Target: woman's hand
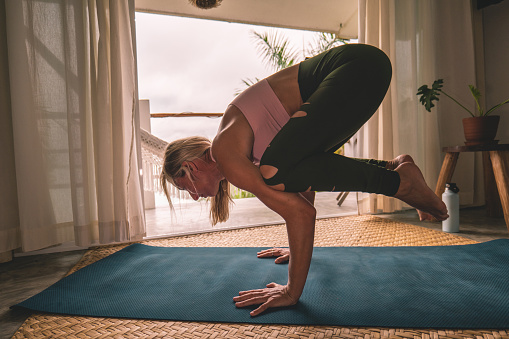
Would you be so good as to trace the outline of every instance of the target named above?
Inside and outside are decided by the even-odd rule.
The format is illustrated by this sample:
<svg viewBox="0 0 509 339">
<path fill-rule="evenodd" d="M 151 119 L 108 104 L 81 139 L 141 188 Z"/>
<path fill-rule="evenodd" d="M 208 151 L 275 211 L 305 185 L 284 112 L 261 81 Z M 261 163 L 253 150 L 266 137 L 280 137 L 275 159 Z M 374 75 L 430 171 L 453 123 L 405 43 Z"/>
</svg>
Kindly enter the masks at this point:
<svg viewBox="0 0 509 339">
<path fill-rule="evenodd" d="M 268 288 L 245 291 L 240 291 L 238 296 L 233 298 L 236 307 L 243 307 L 261 304 L 258 308 L 250 312 L 250 316 L 256 316 L 270 308 L 288 306 L 296 304 L 298 300 L 295 300 L 288 292 L 287 285 L 281 285 L 273 282 L 266 285 Z"/>
<path fill-rule="evenodd" d="M 290 255 L 290 250 L 287 248 L 270 248 L 272 249 L 263 250 L 257 253 L 257 257 L 259 258 L 276 257 L 275 262 L 277 264 L 285 263 L 285 262 L 289 261 Z"/>
</svg>

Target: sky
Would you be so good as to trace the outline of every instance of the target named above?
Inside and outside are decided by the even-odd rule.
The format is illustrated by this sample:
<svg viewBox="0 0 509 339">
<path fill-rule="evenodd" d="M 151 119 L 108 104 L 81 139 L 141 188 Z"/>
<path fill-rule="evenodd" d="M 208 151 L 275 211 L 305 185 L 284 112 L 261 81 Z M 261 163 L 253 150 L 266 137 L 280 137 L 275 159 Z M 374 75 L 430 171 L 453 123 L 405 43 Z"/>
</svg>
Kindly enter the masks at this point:
<svg viewBox="0 0 509 339">
<path fill-rule="evenodd" d="M 178 113 L 183 112 L 222 113 L 233 99 L 237 91 L 243 89 L 242 79 L 253 78 L 263 79 L 275 71 L 265 65 L 256 46 L 256 41 L 253 36 L 253 30 L 260 33 L 271 31 L 288 37 L 296 52 L 304 59 L 304 50 L 316 37 L 316 32 L 266 27 L 209 20 L 188 18 L 136 12 L 136 29 L 139 94 L 140 99 L 149 99 L 151 113 Z M 213 139 L 221 118 L 191 117 L 190 118 L 151 118 L 152 134 L 169 141 L 192 135 L 200 135 Z"/>
</svg>

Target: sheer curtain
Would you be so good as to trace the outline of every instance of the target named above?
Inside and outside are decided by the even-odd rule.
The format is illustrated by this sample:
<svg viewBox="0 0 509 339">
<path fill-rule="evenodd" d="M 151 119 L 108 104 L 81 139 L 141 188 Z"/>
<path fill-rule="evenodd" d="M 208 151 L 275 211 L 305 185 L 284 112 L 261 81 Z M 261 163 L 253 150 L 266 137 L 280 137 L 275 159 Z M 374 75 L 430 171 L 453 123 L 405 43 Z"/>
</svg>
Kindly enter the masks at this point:
<svg viewBox="0 0 509 339">
<path fill-rule="evenodd" d="M 390 58 L 393 66 L 393 79 L 389 90 L 379 110 L 357 134 L 352 141 L 353 146 L 348 155 L 362 158 L 391 159 L 399 154 L 410 154 L 421 169 L 428 185 L 434 190 L 441 164 L 443 146 L 462 145 L 464 140 L 461 122 L 461 118 L 466 116 L 444 97 L 431 113 L 424 110 L 416 95 L 417 88 L 424 84 L 430 85 L 436 79 L 443 78 L 447 89 L 461 100 L 470 103 L 467 84 L 475 84 L 475 70 L 471 10 L 470 1 L 458 0 L 445 1 L 435 0 L 359 0 L 359 42 L 376 46 L 383 50 Z M 404 208 L 403 204 L 396 199 L 374 194 L 359 194 L 359 213 L 392 212 Z M 473 170 L 457 171 L 454 178 L 462 189 L 462 204 L 474 204 L 474 155 L 462 155 L 463 166 Z"/>
<path fill-rule="evenodd" d="M 140 175 L 139 124 L 135 56 L 134 1 L 63 0 L 43 1 L 6 1 L 6 23 L 17 192 L 18 196 L 20 245 L 23 251 L 30 251 L 70 241 L 79 246 L 88 246 L 94 243 L 105 243 L 140 240 L 146 231 Z"/>
<path fill-rule="evenodd" d="M 0 147 L 0 232 L 0 262 L 8 261 L 12 259 L 11 250 L 19 247 L 19 222 L 15 168 L 14 161 L 14 148 L 12 128 L 11 105 L 9 83 L 9 73 L 7 53 L 7 43 L 5 19 L 6 17 L 4 0 L 0 0 Z"/>
</svg>

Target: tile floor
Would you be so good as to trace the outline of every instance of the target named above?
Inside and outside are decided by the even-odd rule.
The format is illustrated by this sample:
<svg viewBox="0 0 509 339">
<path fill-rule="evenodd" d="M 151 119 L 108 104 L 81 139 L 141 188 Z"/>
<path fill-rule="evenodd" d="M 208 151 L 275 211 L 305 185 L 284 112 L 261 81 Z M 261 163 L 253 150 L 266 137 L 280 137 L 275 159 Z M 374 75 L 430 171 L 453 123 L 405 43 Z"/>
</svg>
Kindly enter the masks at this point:
<svg viewBox="0 0 509 339">
<path fill-rule="evenodd" d="M 0 339 L 11 337 L 29 314 L 25 312 L 9 310 L 9 306 L 21 301 L 39 292 L 59 280 L 72 268 L 85 252 L 85 250 L 35 255 L 31 256 L 15 257 L 11 262 L 0 264 Z M 486 217 L 484 208 L 461 209 L 460 228 L 459 235 L 482 242 L 500 238 L 509 238 L 509 234 L 503 218 L 496 218 Z M 276 224 L 281 222 L 279 216 L 269 210 L 255 198 L 237 200 L 229 222 L 214 229 L 233 228 L 249 225 Z M 319 217 L 355 215 L 357 211 L 355 199 L 355 193 L 351 193 L 340 208 L 336 204 L 335 193 L 322 193 L 317 196 L 316 203 Z M 168 226 L 172 218 L 170 211 L 167 207 L 158 207 L 153 210 L 148 210 L 146 214 L 149 227 L 148 236 L 155 236 L 168 233 L 189 233 L 189 228 L 181 226 Z M 207 208 L 202 204 L 184 204 L 173 216 L 180 224 L 194 225 L 197 232 L 209 232 L 211 228 L 208 222 Z M 442 229 L 440 223 L 420 222 L 414 210 L 390 214 L 383 214 L 378 216 L 438 230 Z"/>
</svg>

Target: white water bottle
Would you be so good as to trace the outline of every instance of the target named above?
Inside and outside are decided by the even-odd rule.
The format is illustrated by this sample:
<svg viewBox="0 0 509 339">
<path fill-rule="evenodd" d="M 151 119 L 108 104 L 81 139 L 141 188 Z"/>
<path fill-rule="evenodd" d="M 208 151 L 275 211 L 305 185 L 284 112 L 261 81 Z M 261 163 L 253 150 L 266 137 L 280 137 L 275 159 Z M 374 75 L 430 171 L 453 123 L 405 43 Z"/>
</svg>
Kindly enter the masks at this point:
<svg viewBox="0 0 509 339">
<path fill-rule="evenodd" d="M 459 196 L 458 194 L 459 190 L 455 183 L 447 183 L 446 188 L 442 196 L 442 199 L 446 206 L 450 217 L 442 222 L 442 230 L 445 232 L 454 233 L 459 232 Z"/>
</svg>

